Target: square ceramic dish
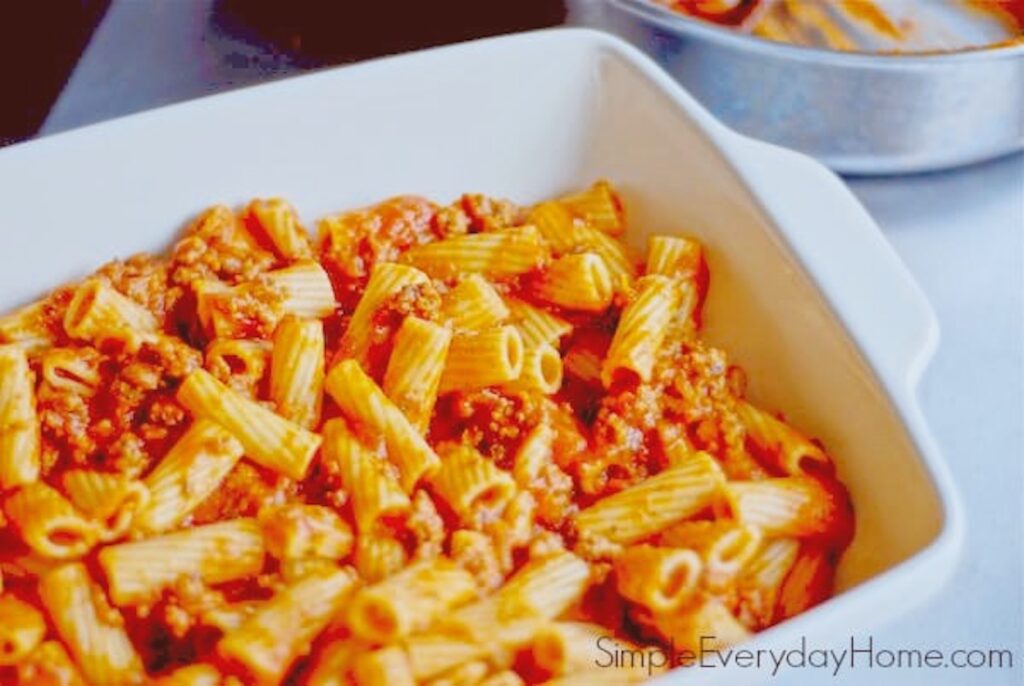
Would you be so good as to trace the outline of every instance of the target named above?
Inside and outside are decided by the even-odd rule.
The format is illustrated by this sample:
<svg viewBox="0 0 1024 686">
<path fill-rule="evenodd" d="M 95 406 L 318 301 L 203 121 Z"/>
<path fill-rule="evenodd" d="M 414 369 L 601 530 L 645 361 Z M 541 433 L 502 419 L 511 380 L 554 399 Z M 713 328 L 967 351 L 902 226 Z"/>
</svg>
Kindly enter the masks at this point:
<svg viewBox="0 0 1024 686">
<path fill-rule="evenodd" d="M 1 204 L 0 307 L 4 312 L 117 256 L 167 247 L 189 217 L 210 204 L 278 194 L 291 199 L 306 219 L 409 191 L 445 201 L 469 189 L 528 202 L 608 177 L 623 191 L 631 215 L 632 241 L 642 245 L 648 232 L 683 232 L 697 236 L 706 248 L 713 282 L 706 308 L 707 338 L 749 371 L 751 397 L 764 406 L 784 409 L 797 425 L 826 442 L 857 507 L 857 534 L 839 569 L 838 593 L 832 600 L 753 639 L 758 647 L 797 645 L 801 636 L 820 643 L 896 615 L 940 587 L 955 563 L 963 531 L 957 496 L 915 399 L 915 382 L 937 343 L 937 324 L 925 299 L 864 209 L 833 174 L 808 158 L 741 137 L 714 120 L 654 64 L 631 47 L 602 33 L 561 29 L 490 40 L 333 70 L 136 115 L 0 151 Z M 726 671 L 694 669 L 666 676 L 663 683 L 699 683 L 726 677 Z M 767 677 L 747 670 L 741 681 Z"/>
</svg>

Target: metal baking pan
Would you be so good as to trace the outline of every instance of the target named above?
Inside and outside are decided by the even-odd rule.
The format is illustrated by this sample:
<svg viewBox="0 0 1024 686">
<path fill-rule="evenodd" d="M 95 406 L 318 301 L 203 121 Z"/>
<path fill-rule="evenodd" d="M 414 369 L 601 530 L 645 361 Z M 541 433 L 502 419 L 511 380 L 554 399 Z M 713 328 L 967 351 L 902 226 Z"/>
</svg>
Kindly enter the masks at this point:
<svg viewBox="0 0 1024 686">
<path fill-rule="evenodd" d="M 774 42 L 681 15 L 646 0 L 606 0 L 598 21 L 607 29 L 622 36 L 650 54 L 707 107 L 734 129 L 751 136 L 806 152 L 837 171 L 850 174 L 895 174 L 945 169 L 993 158 L 1024 149 L 1024 43 L 1019 42 L 978 49 L 921 54 L 843 52 Z"/>
</svg>

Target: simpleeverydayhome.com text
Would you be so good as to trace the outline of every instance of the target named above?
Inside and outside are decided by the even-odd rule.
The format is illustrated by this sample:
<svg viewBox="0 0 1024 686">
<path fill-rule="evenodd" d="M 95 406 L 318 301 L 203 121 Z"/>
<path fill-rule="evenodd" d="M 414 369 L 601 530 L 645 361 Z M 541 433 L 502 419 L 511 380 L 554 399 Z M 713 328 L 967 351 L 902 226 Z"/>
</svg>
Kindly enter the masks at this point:
<svg viewBox="0 0 1024 686">
<path fill-rule="evenodd" d="M 812 669 L 825 671 L 835 677 L 845 670 L 940 669 L 1013 669 L 1015 655 L 1011 649 L 978 647 L 953 649 L 901 648 L 880 645 L 871 637 L 850 637 L 847 642 L 826 647 L 815 647 L 804 636 L 796 646 L 785 648 L 716 647 L 716 636 L 703 636 L 698 650 L 677 649 L 671 644 L 665 648 L 627 646 L 611 637 L 596 638 L 595 664 L 598 668 L 644 670 L 651 674 L 681 666 L 709 669 L 763 670 L 775 677 L 786 670 Z"/>
</svg>

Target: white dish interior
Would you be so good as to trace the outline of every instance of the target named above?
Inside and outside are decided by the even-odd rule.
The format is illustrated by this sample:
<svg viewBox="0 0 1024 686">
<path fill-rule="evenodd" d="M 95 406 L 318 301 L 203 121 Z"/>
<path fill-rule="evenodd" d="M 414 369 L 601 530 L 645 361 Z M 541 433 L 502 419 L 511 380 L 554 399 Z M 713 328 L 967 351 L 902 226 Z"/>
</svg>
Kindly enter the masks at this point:
<svg viewBox="0 0 1024 686">
<path fill-rule="evenodd" d="M 751 398 L 770 409 L 783 409 L 796 425 L 822 440 L 835 457 L 856 506 L 857 535 L 840 568 L 838 598 L 772 631 L 779 642 L 829 626 L 846 632 L 888 615 L 937 587 L 953 563 L 961 533 L 956 499 L 913 399 L 914 378 L 935 343 L 934 321 L 927 305 L 866 214 L 829 172 L 805 158 L 741 138 L 721 127 L 638 52 L 602 34 L 572 30 L 517 36 L 316 74 L 138 115 L 0 152 L 4 248 L 0 254 L 0 309 L 8 310 L 117 256 L 167 247 L 189 217 L 213 202 L 240 204 L 255 196 L 281 195 L 295 204 L 310 227 L 323 214 L 410 192 L 445 202 L 468 190 L 529 202 L 609 177 L 624 193 L 630 213 L 633 242 L 641 246 L 648 234 L 680 232 L 697 236 L 706 248 L 713 280 L 705 312 L 707 338 L 748 371 Z"/>
</svg>

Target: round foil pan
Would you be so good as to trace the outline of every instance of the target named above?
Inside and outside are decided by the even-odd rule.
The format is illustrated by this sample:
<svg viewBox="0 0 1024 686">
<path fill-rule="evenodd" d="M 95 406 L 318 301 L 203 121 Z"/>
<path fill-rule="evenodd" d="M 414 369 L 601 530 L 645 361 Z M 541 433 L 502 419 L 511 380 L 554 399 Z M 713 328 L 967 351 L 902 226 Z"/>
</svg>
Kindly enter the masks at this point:
<svg viewBox="0 0 1024 686">
<path fill-rule="evenodd" d="M 840 173 L 867 175 L 897 174 L 945 169 L 990 159 L 1024 149 L 1024 43 L 1019 42 L 985 48 L 933 54 L 877 54 L 842 52 L 773 42 L 686 17 L 644 0 L 607 0 L 600 22 L 651 55 L 722 121 L 744 134 L 808 153 Z"/>
</svg>

